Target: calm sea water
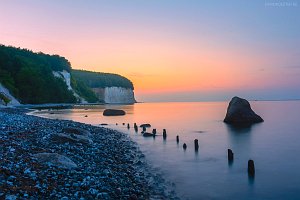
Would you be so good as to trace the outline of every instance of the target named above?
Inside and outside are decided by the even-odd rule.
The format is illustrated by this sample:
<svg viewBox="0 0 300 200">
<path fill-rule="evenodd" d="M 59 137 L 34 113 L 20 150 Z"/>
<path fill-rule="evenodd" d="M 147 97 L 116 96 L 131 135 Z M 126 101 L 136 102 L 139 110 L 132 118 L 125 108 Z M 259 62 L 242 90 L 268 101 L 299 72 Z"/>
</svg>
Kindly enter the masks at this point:
<svg viewBox="0 0 300 200">
<path fill-rule="evenodd" d="M 69 119 L 95 125 L 105 123 L 109 124 L 107 127 L 119 130 L 130 135 L 132 139 L 138 143 L 155 170 L 161 172 L 166 179 L 174 183 L 178 194 L 185 199 L 296 199 L 300 199 L 300 101 L 268 102 L 257 102 L 251 102 L 254 110 L 264 118 L 265 122 L 241 129 L 230 127 L 222 122 L 227 108 L 227 102 L 215 102 L 209 103 L 205 102 L 189 103 L 143 103 L 132 105 L 107 105 L 56 111 L 52 114 L 42 111 L 36 114 L 44 117 L 60 119 Z M 133 129 L 128 130 L 127 126 L 123 126 L 122 122 L 130 123 L 132 128 L 134 121 L 138 124 L 149 123 L 161 134 L 163 128 L 167 128 L 167 141 L 163 140 L 162 135 L 155 138 L 145 138 L 139 133 L 135 133 Z M 101 114 L 105 108 L 124 109 L 128 115 L 115 117 L 105 117 Z M 249 178 L 247 172 L 247 164 L 249 158 L 255 161 L 256 174 L 254 179 Z M 227 158 L 227 148 L 233 149 L 235 158 L 233 163 L 229 164 Z M 200 147 L 198 152 L 194 151 L 193 140 L 198 138 Z M 180 143 L 176 144 L 176 135 L 180 136 Z M 185 152 L 182 147 L 183 143 L 188 144 Z"/>
</svg>

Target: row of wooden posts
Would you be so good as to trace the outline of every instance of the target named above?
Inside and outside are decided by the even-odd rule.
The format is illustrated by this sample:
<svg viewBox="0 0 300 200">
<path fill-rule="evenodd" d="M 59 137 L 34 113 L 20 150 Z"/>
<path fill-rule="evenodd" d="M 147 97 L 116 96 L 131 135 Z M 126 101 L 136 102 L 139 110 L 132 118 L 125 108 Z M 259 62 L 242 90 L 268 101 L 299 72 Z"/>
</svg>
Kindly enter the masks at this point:
<svg viewBox="0 0 300 200">
<path fill-rule="evenodd" d="M 249 176 L 254 177 L 255 173 L 255 170 L 254 161 L 250 159 L 249 161 L 248 159 L 248 174 Z M 232 150 L 230 149 L 228 149 L 228 160 L 231 164 L 233 162 L 234 158 L 234 154 Z M 197 151 L 199 150 L 199 146 L 198 139 L 195 139 L 194 142 L 195 151 Z M 167 136 L 167 134 L 166 129 L 163 129 L 163 139 L 166 140 Z M 135 132 L 138 132 L 138 127 L 136 123 L 134 123 L 134 128 Z M 157 132 L 156 129 L 153 129 L 152 131 L 153 137 L 155 137 Z M 185 142 L 183 145 L 183 149 L 186 150 L 187 148 L 187 146 Z M 143 127 L 142 133 L 146 132 L 146 127 L 143 126 L 142 129 Z M 176 142 L 179 143 L 179 135 L 177 135 L 176 138 Z M 130 125 L 128 122 L 127 127 L 129 129 L 130 129 Z M 122 124 L 125 125 L 125 123 Z"/>
</svg>

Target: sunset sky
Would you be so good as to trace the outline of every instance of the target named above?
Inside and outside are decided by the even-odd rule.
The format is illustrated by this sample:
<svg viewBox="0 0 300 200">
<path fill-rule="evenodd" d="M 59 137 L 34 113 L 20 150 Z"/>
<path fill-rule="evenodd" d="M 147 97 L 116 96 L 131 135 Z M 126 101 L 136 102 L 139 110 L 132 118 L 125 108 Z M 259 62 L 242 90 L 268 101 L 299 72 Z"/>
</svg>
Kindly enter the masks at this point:
<svg viewBox="0 0 300 200">
<path fill-rule="evenodd" d="M 191 0 L 43 0 L 0 0 L 0 43 L 66 57 L 71 63 L 73 68 L 120 74 L 130 79 L 134 84 L 137 101 L 189 101 L 226 100 L 236 95 L 251 99 L 291 99 L 300 98 L 300 1 L 259 0 L 243 1 Z"/>
</svg>

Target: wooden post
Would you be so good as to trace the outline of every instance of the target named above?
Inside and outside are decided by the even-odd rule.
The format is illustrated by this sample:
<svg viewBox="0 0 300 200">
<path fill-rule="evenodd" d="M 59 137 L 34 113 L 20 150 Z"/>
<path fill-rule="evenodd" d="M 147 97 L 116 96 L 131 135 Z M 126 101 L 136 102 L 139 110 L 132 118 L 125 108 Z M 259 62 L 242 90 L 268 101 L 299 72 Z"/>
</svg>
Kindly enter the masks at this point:
<svg viewBox="0 0 300 200">
<path fill-rule="evenodd" d="M 183 145 L 183 149 L 186 150 L 187 146 L 185 142 Z"/>
<path fill-rule="evenodd" d="M 194 142 L 195 147 L 195 151 L 198 151 L 199 148 L 198 139 L 195 139 Z"/>
<path fill-rule="evenodd" d="M 156 133 L 156 129 L 153 129 L 152 131 L 153 137 L 155 137 L 157 132 Z"/>
<path fill-rule="evenodd" d="M 163 139 L 166 139 L 167 137 L 166 129 L 163 129 Z"/>
<path fill-rule="evenodd" d="M 177 143 L 179 143 L 179 135 L 177 135 L 176 138 Z"/>
<path fill-rule="evenodd" d="M 127 127 L 129 130 L 130 128 L 130 124 L 128 122 Z"/>
<path fill-rule="evenodd" d="M 135 132 L 138 132 L 138 127 L 136 123 L 134 123 L 134 128 Z"/>
<path fill-rule="evenodd" d="M 249 160 L 248 163 L 248 175 L 250 176 L 254 176 L 255 174 L 255 170 L 254 161 L 253 160 Z"/>
<path fill-rule="evenodd" d="M 234 157 L 234 154 L 231 149 L 228 149 L 228 161 L 233 161 Z"/>
</svg>

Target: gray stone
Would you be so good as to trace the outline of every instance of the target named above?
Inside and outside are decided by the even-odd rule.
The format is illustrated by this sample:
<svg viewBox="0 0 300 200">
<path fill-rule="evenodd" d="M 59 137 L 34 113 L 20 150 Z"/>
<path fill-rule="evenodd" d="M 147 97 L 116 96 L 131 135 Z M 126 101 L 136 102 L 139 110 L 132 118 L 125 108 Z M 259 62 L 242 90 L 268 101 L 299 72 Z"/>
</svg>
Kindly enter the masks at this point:
<svg viewBox="0 0 300 200">
<path fill-rule="evenodd" d="M 90 138 L 84 135 L 69 134 L 61 133 L 54 133 L 56 134 L 52 134 L 51 139 L 53 142 L 60 143 L 80 143 L 89 144 L 93 142 Z"/>
<path fill-rule="evenodd" d="M 141 128 L 145 127 L 146 128 L 150 128 L 152 126 L 149 124 L 141 124 L 140 126 Z"/>
<path fill-rule="evenodd" d="M 33 155 L 37 160 L 39 162 L 45 164 L 56 166 L 56 167 L 68 169 L 77 168 L 77 166 L 72 160 L 65 156 L 55 153 L 40 153 Z"/>
<path fill-rule="evenodd" d="M 103 113 L 104 116 L 119 116 L 124 115 L 127 113 L 123 110 L 111 109 L 105 109 Z"/>
<path fill-rule="evenodd" d="M 143 132 L 143 136 L 146 137 L 153 137 L 155 135 L 152 133 L 145 132 L 144 134 Z"/>
<path fill-rule="evenodd" d="M 227 110 L 226 116 L 224 120 L 225 123 L 239 125 L 256 123 L 263 122 L 263 119 L 252 110 L 249 102 L 245 99 L 244 99 L 237 97 L 233 97 L 230 102 L 228 107 Z"/>
<path fill-rule="evenodd" d="M 65 128 L 63 128 L 62 131 L 66 133 L 78 135 L 81 135 L 89 137 L 91 136 L 91 133 L 88 131 L 81 128 L 69 127 Z"/>
<path fill-rule="evenodd" d="M 6 195 L 5 200 L 16 200 L 17 198 L 17 196 L 13 195 Z"/>
</svg>

